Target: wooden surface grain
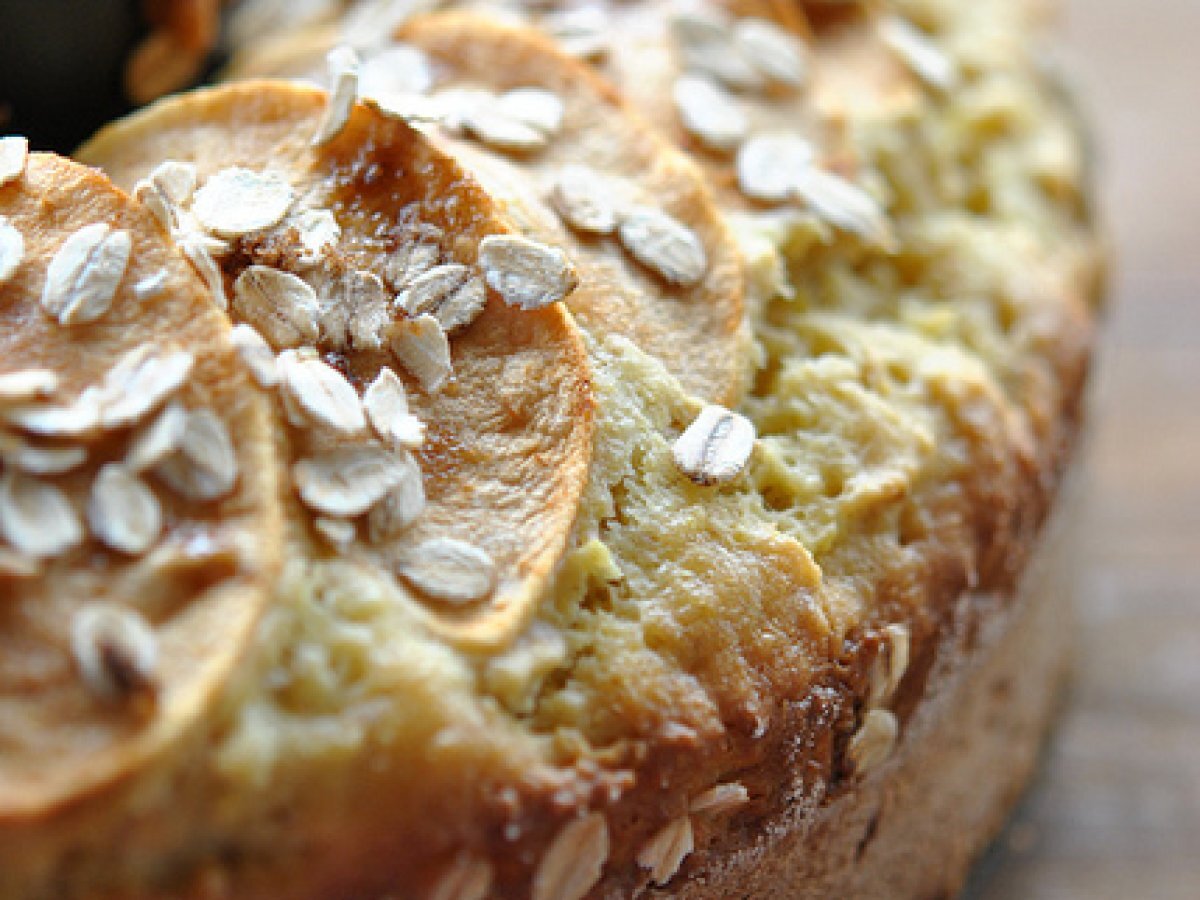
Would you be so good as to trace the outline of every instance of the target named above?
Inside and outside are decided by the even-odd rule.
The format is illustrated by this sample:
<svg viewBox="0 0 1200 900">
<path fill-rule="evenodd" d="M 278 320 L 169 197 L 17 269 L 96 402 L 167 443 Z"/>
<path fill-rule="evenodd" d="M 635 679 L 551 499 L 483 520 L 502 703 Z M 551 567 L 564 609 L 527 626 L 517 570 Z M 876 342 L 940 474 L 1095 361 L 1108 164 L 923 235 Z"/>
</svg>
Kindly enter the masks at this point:
<svg viewBox="0 0 1200 900">
<path fill-rule="evenodd" d="M 1200 173 L 1200 58 L 1194 46 L 1200 27 L 1198 0 L 1073 0 L 1064 25 L 1076 72 L 1096 123 L 1104 163 L 1102 192 L 1118 252 L 1111 311 L 1097 381 L 1096 406 L 1076 537 L 1076 600 L 1081 625 L 1076 678 L 1041 774 L 1006 833 L 980 867 L 967 895 L 972 900 L 1190 900 L 1200 899 Z"/>
</svg>

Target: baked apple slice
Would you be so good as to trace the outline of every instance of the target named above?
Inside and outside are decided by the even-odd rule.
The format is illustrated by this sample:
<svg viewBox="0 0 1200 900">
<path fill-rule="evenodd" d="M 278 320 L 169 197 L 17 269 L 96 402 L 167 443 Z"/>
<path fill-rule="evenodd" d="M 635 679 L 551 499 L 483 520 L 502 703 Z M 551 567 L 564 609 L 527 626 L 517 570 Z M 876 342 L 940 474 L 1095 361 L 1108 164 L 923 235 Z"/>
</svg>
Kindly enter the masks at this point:
<svg viewBox="0 0 1200 900">
<path fill-rule="evenodd" d="M 285 81 L 242 82 L 168 99 L 104 130 L 78 153 L 145 200 L 209 276 L 214 294 L 225 298 L 247 352 L 260 362 L 260 378 L 276 392 L 283 461 L 294 491 L 289 508 L 289 555 L 315 565 L 360 566 L 384 579 L 395 602 L 410 603 L 427 627 L 467 647 L 502 646 L 525 623 L 565 546 L 589 469 L 592 427 L 590 372 L 579 332 L 561 303 L 580 281 L 575 265 L 561 249 L 517 235 L 479 184 L 407 123 L 356 102 L 344 67 L 332 93 Z"/>
<path fill-rule="evenodd" d="M 762 0 L 732 0 L 709 4 L 679 4 L 653 0 L 628 3 L 600 3 L 589 6 L 589 14 L 604 43 L 591 60 L 647 118 L 654 122 L 701 166 L 728 211 L 805 210 L 836 229 L 870 244 L 890 246 L 894 240 L 882 209 L 860 181 L 859 162 L 840 128 L 844 121 L 917 110 L 922 95 L 920 84 L 898 53 L 879 52 L 884 28 L 861 26 L 858 13 L 850 17 L 855 25 L 830 30 L 815 42 L 802 5 Z M 561 13 L 531 13 L 529 19 L 556 38 L 572 20 Z"/>
<path fill-rule="evenodd" d="M 279 571 L 282 517 L 269 399 L 252 382 L 236 356 L 229 324 L 186 261 L 147 211 L 95 170 L 49 155 L 33 154 L 0 190 L 0 830 L 10 823 L 36 822 L 148 768 L 186 740 L 239 664 Z"/>
<path fill-rule="evenodd" d="M 747 383 L 748 338 L 744 325 L 744 273 L 737 242 L 720 217 L 697 169 L 619 101 L 603 79 L 531 29 L 514 28 L 470 13 L 442 13 L 412 19 L 396 33 L 396 41 L 362 50 L 358 87 L 364 99 L 391 114 L 414 120 L 481 182 L 524 236 L 567 248 L 578 269 L 580 286 L 566 302 L 587 332 L 623 335 L 665 364 L 687 390 L 713 402 L 736 403 Z M 309 29 L 242 59 L 230 72 L 236 78 L 250 73 L 297 77 L 323 77 L 324 53 L 342 34 L 335 26 Z"/>
</svg>

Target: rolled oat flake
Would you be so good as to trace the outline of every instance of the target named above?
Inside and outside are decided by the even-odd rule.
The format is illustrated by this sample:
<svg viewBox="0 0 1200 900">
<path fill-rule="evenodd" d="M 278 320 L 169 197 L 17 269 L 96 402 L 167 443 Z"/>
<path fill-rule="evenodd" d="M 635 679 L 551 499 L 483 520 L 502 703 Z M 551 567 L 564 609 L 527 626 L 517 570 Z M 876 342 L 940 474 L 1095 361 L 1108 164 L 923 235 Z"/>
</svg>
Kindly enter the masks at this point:
<svg viewBox="0 0 1200 900">
<path fill-rule="evenodd" d="M 283 175 L 272 172 L 258 172 L 235 166 L 223 169 L 212 175 L 196 193 L 192 208 L 200 224 L 208 231 L 222 238 L 234 238 L 271 227 L 283 220 L 293 202 L 294 192 Z"/>
<path fill-rule="evenodd" d="M 623 246 L 638 262 L 657 273 L 668 282 L 683 286 L 692 286 L 703 278 L 708 266 L 705 249 L 698 236 L 689 228 L 666 213 L 647 207 L 636 207 L 626 212 L 618 229 L 618 238 Z"/>
<path fill-rule="evenodd" d="M 25 251 L 25 244 L 23 235 L 2 216 L 0 216 L 0 286 L 12 277 L 23 260 Z"/>
<path fill-rule="evenodd" d="M 0 186 L 18 178 L 24 171 L 28 156 L 28 140 L 21 136 L 8 136 L 0 138 Z"/>
<path fill-rule="evenodd" d="M 132 247 L 130 235 L 126 231 L 113 229 L 105 223 L 95 223 L 79 229 L 70 235 L 53 257 L 47 269 L 41 303 L 46 312 L 63 325 L 87 324 L 101 318 L 109 309 L 128 265 Z"/>
<path fill-rule="evenodd" d="M 729 482 L 741 473 L 749 459 L 756 438 L 754 426 L 746 417 L 717 405 L 707 405 L 674 444 L 672 452 L 676 465 L 685 476 L 701 485 L 716 485 Z"/>
<path fill-rule="evenodd" d="M 399 574 L 407 583 L 425 596 L 448 603 L 473 603 L 484 599 L 494 590 L 496 575 L 495 565 L 489 554 L 481 548 L 460 540 L 451 538 L 433 538 L 415 547 L 411 553 L 398 567 Z"/>
</svg>

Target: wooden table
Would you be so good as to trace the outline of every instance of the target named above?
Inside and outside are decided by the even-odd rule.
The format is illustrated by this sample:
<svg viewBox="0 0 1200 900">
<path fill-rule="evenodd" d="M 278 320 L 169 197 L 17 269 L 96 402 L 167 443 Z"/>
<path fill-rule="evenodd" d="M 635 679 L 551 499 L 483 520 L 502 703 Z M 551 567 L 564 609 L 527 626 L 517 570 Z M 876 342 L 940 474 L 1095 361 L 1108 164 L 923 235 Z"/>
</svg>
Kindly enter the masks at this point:
<svg viewBox="0 0 1200 900">
<path fill-rule="evenodd" d="M 1080 80 L 1099 128 L 1105 167 L 1105 197 L 1120 259 L 1098 382 L 1097 406 L 1079 527 L 1077 604 L 1082 624 L 1076 682 L 1041 774 L 1007 833 L 981 866 L 967 895 L 973 900 L 1191 900 L 1200 899 L 1200 58 L 1194 46 L 1200 27 L 1198 0 L 1074 0 L 1066 24 Z"/>
</svg>

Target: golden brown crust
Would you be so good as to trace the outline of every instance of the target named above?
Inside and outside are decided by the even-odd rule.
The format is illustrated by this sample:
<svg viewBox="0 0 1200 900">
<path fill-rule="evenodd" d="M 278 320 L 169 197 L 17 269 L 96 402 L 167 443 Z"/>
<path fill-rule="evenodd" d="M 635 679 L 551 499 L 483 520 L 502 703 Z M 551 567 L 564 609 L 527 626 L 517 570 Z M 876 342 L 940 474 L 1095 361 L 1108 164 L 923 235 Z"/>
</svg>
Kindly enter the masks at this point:
<svg viewBox="0 0 1200 900">
<path fill-rule="evenodd" d="M 690 863 L 692 878 L 673 891 L 651 892 L 649 896 L 712 898 L 738 895 L 768 898 L 879 897 L 951 897 L 960 891 L 973 862 L 999 829 L 1030 778 L 1060 699 L 1060 690 L 1069 671 L 1072 645 L 1071 559 L 1055 541 L 1039 551 L 1013 600 L 974 595 L 963 598 L 944 622 L 928 661 L 922 687 L 907 686 L 900 706 L 908 710 L 904 737 L 891 761 L 865 779 L 842 786 L 812 816 L 803 815 L 804 800 L 795 798 L 781 812 L 761 818 L 752 807 L 741 822 L 720 834 L 706 857 Z M 786 772 L 780 771 L 775 783 L 787 783 Z"/>
</svg>

